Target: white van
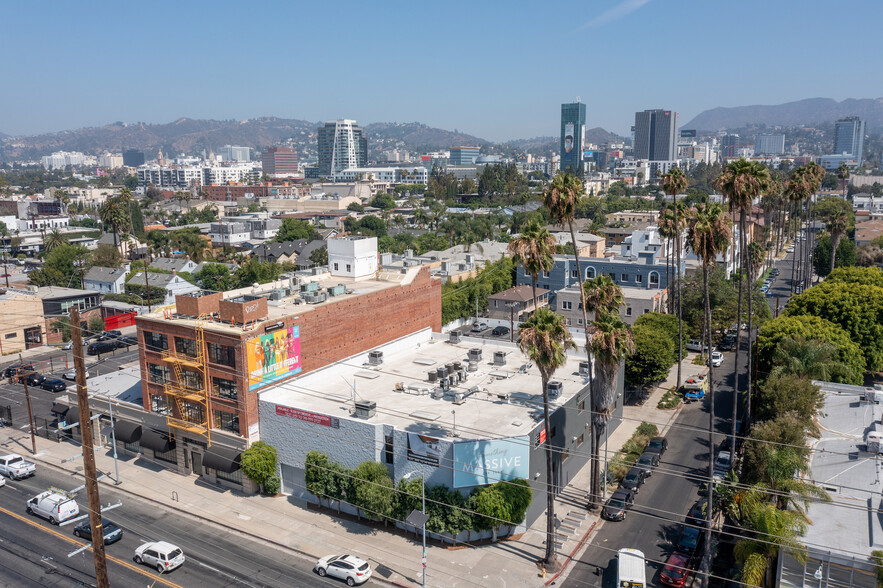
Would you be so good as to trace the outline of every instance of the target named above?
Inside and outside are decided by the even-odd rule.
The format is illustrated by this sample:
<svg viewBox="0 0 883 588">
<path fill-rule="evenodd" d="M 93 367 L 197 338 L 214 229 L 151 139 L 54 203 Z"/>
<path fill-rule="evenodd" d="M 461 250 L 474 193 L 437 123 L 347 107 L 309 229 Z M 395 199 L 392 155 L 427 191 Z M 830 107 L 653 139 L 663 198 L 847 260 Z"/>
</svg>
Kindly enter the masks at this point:
<svg viewBox="0 0 883 588">
<path fill-rule="evenodd" d="M 75 517 L 79 515 L 79 508 L 77 503 L 74 499 L 62 494 L 46 491 L 30 499 L 27 503 L 27 513 L 33 515 L 37 515 L 49 520 L 52 524 L 56 525 L 62 522 Z"/>
<path fill-rule="evenodd" d="M 644 553 L 639 550 L 630 548 L 624 548 L 619 550 L 617 554 L 618 562 L 618 582 L 617 586 L 620 588 L 643 588 L 646 584 L 645 572 L 646 572 Z"/>
</svg>

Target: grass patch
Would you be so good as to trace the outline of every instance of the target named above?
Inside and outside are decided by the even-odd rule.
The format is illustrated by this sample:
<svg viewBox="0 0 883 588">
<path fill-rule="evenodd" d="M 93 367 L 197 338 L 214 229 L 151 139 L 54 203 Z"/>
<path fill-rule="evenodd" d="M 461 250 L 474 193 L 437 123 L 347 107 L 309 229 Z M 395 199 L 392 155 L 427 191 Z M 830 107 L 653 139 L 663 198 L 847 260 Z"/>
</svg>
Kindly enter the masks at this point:
<svg viewBox="0 0 883 588">
<path fill-rule="evenodd" d="M 657 404 L 657 409 L 672 409 L 677 407 L 681 401 L 681 396 L 675 388 L 669 388 Z"/>
<path fill-rule="evenodd" d="M 625 442 L 621 450 L 616 453 L 607 465 L 611 475 L 608 480 L 612 485 L 617 485 L 640 456 L 652 437 L 658 436 L 658 430 L 657 426 L 643 421 L 638 427 L 629 440 Z"/>
<path fill-rule="evenodd" d="M 694 365 L 702 365 L 706 364 L 704 359 L 703 354 L 698 354 L 693 358 L 692 363 Z"/>
</svg>

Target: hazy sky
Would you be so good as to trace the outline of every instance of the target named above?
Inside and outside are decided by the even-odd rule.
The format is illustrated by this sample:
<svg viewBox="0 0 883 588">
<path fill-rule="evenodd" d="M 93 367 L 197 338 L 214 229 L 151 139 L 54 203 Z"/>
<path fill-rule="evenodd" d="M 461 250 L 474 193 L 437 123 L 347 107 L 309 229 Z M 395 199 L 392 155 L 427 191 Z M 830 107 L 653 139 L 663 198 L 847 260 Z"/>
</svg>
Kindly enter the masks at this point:
<svg viewBox="0 0 883 588">
<path fill-rule="evenodd" d="M 707 107 L 779 103 L 813 97 L 874 98 L 883 96 L 878 29 L 883 19 L 882 0 L 741 0 L 587 0 L 406 2 L 389 0 L 374 1 L 116 2 L 5 2 L 0 13 L 0 133 L 31 134 L 118 122 L 170 122 L 180 117 L 230 119 L 276 116 L 316 121 L 345 117 L 367 122 L 419 122 L 496 141 L 558 134 L 560 104 L 579 98 L 588 105 L 588 124 L 627 134 L 636 110 L 663 108 L 678 110 L 682 125 Z"/>
</svg>

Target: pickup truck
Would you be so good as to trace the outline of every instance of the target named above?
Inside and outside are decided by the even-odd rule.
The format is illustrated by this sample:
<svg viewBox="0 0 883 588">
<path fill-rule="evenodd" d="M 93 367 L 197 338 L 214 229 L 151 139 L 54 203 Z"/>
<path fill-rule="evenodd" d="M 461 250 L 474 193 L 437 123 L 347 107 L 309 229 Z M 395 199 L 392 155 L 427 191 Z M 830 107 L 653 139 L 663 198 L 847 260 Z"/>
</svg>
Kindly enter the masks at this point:
<svg viewBox="0 0 883 588">
<path fill-rule="evenodd" d="M 36 465 L 30 462 L 24 460 L 22 456 L 17 454 L 9 454 L 4 456 L 0 456 L 0 474 L 16 480 L 35 475 L 36 471 Z"/>
</svg>

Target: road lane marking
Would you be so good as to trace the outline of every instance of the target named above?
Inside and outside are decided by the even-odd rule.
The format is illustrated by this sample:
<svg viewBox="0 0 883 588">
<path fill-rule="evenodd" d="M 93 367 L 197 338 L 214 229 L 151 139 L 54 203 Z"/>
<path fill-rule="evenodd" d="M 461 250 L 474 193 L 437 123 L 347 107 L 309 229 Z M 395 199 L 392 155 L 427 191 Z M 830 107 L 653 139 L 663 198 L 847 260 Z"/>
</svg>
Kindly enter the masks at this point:
<svg viewBox="0 0 883 588">
<path fill-rule="evenodd" d="M 54 535 L 63 540 L 81 547 L 86 544 L 65 535 L 51 528 L 46 527 L 18 514 L 1 507 L 0 512 L 1 512 L 19 520 L 31 526 Z M 183 588 L 183 587 L 170 581 L 164 579 L 161 574 L 157 575 L 148 572 L 143 568 L 113 556 L 106 554 L 107 559 L 138 573 L 146 577 L 154 579 L 172 588 Z M 91 544 L 87 549 L 92 551 Z"/>
</svg>

